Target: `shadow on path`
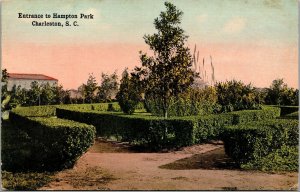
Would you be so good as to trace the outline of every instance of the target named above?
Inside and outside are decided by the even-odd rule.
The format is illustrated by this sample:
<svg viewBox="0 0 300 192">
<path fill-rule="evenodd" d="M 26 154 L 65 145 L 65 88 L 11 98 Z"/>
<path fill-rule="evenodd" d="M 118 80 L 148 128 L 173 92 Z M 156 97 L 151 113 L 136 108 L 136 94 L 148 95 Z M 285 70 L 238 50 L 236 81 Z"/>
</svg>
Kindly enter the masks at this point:
<svg viewBox="0 0 300 192">
<path fill-rule="evenodd" d="M 178 170 L 200 169 L 209 169 L 213 170 L 220 169 L 226 169 L 235 170 L 233 169 L 239 170 L 238 166 L 235 163 L 232 159 L 231 159 L 225 154 L 224 147 L 220 147 L 220 148 L 201 154 L 197 154 L 193 155 L 190 157 L 177 160 L 171 163 L 160 166 L 159 168 L 165 169 Z"/>
<path fill-rule="evenodd" d="M 99 138 L 97 138 L 94 145 L 90 147 L 89 152 L 94 153 L 150 153 L 154 152 L 142 146 L 134 145 L 130 144 L 127 142 L 123 142 L 110 140 Z"/>
</svg>

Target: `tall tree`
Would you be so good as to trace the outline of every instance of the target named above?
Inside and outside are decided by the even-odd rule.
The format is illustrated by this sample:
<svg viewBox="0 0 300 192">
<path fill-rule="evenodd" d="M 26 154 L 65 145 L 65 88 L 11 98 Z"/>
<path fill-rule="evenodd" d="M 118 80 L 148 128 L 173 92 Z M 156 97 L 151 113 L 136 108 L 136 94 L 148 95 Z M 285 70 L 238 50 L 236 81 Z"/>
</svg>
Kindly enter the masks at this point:
<svg viewBox="0 0 300 192">
<path fill-rule="evenodd" d="M 281 105 L 298 105 L 298 92 L 297 88 L 295 91 L 293 88 L 288 87 L 288 86 L 284 81 L 283 79 L 275 79 L 267 90 L 266 100 L 266 104 Z"/>
<path fill-rule="evenodd" d="M 140 52 L 140 59 L 142 64 L 141 68 L 137 67 L 135 68 L 140 77 L 144 81 L 146 98 L 155 98 L 159 106 L 162 110 L 165 118 L 168 118 L 168 110 L 170 106 L 170 101 L 173 97 L 177 97 L 181 93 L 187 90 L 193 82 L 197 75 L 191 68 L 193 60 L 189 49 L 185 44 L 188 37 L 184 34 L 184 30 L 180 26 L 183 12 L 177 9 L 173 4 L 166 2 L 165 4 L 166 8 L 166 12 L 161 12 L 159 18 L 154 19 L 154 25 L 157 32 L 152 35 L 145 35 L 144 38 L 145 42 L 154 53 L 153 56 L 149 56 L 145 53 Z"/>
<path fill-rule="evenodd" d="M 31 87 L 28 91 L 28 104 L 29 106 L 36 105 L 40 105 L 41 103 L 40 97 L 41 95 L 41 87 L 36 80 L 31 83 Z"/>
<path fill-rule="evenodd" d="M 134 77 L 130 77 L 129 72 L 128 74 L 128 69 L 125 69 L 123 73 L 122 72 L 122 77 L 119 91 L 116 96 L 116 97 L 121 108 L 124 113 L 131 114 L 133 113 L 138 103 L 141 99 L 141 95 L 140 90 L 134 80 Z"/>
<path fill-rule="evenodd" d="M 26 89 L 22 88 L 21 87 L 19 84 L 18 88 L 15 84 L 12 88 L 12 90 L 10 92 L 11 97 L 9 103 L 9 108 L 13 108 L 17 106 L 22 106 L 27 104 L 28 100 L 28 96 L 27 92 L 28 92 Z"/>
<path fill-rule="evenodd" d="M 115 71 L 114 73 L 110 75 L 108 74 L 102 73 L 101 76 L 101 82 L 100 89 L 98 94 L 99 100 L 105 102 L 109 102 L 113 99 L 114 99 L 118 91 L 119 84 L 118 81 L 118 77 Z"/>
<path fill-rule="evenodd" d="M 90 74 L 86 85 L 84 85 L 85 99 L 85 100 L 87 103 L 91 103 L 95 102 L 95 97 L 96 93 L 95 93 L 97 89 L 98 85 L 97 87 L 96 78 L 92 75 L 94 74 Z"/>
</svg>

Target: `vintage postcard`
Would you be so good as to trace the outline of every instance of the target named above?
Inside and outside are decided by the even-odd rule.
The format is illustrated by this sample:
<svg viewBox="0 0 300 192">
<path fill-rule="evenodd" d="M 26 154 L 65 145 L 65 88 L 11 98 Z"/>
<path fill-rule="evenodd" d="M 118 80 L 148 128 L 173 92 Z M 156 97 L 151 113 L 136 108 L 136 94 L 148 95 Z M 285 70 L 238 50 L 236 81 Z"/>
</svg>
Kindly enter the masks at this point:
<svg viewBox="0 0 300 192">
<path fill-rule="evenodd" d="M 298 190 L 299 123 L 298 52 L 298 0 L 85 0 L 2 0 L 1 5 L 1 184 L 2 190 L 225 190 Z"/>
</svg>

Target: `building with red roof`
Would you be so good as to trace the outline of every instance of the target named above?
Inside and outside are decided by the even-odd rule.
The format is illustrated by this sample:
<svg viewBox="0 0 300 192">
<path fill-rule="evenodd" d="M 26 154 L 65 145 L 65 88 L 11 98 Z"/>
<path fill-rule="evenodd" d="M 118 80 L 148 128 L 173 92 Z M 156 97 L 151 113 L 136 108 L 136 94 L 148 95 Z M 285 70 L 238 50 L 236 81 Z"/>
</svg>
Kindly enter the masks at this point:
<svg viewBox="0 0 300 192">
<path fill-rule="evenodd" d="M 52 86 L 58 83 L 58 80 L 52 77 L 41 74 L 34 74 L 8 73 L 8 78 L 7 89 L 10 91 L 15 84 L 17 86 L 15 87 L 21 86 L 21 88 L 30 89 L 31 85 L 31 83 L 35 81 L 40 85 L 48 83 Z"/>
</svg>

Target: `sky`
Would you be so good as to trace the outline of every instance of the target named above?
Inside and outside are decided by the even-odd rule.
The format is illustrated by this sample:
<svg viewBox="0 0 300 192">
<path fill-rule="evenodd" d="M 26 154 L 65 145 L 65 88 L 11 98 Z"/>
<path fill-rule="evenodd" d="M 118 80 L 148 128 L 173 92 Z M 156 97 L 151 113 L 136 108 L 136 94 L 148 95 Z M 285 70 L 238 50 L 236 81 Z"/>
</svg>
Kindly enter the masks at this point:
<svg viewBox="0 0 300 192">
<path fill-rule="evenodd" d="M 130 69 L 141 65 L 139 58 L 139 51 L 150 52 L 142 37 L 146 34 L 152 34 L 156 32 L 153 24 L 154 19 L 158 17 L 161 11 L 165 11 L 164 1 L 160 0 L 88 0 L 84 1 L 78 0 L 3 0 L 2 5 L 2 68 L 6 68 L 11 73 L 31 73 L 44 74 L 58 79 L 65 89 L 77 89 L 82 83 L 86 83 L 89 74 L 93 73 L 99 84 L 101 80 L 101 73 L 112 73 L 116 70 L 119 76 L 126 67 Z M 269 87 L 272 81 L 277 78 L 282 78 L 291 87 L 298 88 L 298 11 L 297 0 L 170 0 L 183 14 L 181 26 L 189 37 L 186 43 L 192 52 L 196 43 L 200 58 L 209 63 L 210 54 L 213 60 L 216 81 L 222 81 L 236 79 L 257 87 Z M 24 18 L 18 18 L 19 13 L 28 14 L 73 14 L 77 15 L 84 14 L 92 14 L 94 19 L 62 19 L 44 18 L 40 19 Z M 62 27 L 46 26 L 32 26 L 32 21 L 63 22 L 68 21 L 72 23 L 76 20 L 79 26 Z M 210 70 L 207 63 L 207 73 Z"/>
</svg>

